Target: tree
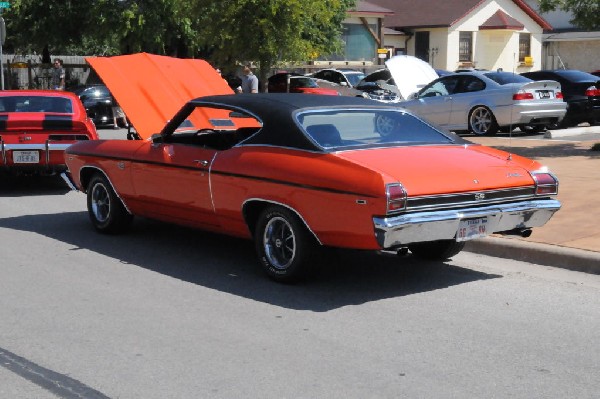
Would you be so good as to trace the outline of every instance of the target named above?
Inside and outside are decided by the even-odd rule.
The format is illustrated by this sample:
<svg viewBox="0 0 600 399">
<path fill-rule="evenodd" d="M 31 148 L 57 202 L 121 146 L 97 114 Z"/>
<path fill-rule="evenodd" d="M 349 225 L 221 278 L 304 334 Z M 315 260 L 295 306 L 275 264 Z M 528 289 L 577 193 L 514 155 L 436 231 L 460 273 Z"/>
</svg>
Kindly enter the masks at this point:
<svg viewBox="0 0 600 399">
<path fill-rule="evenodd" d="M 573 18 L 570 22 L 577 27 L 588 30 L 600 30 L 600 4 L 599 0 L 540 0 L 540 11 L 542 12 L 554 11 L 558 9 L 572 13 Z"/>
<path fill-rule="evenodd" d="M 199 19 L 198 30 L 203 39 L 201 43 L 203 49 L 211 54 L 211 59 L 222 65 L 232 65 L 237 62 L 254 61 L 259 64 L 259 80 L 264 84 L 271 67 L 281 62 L 312 60 L 321 55 L 334 53 L 341 48 L 341 39 L 342 23 L 348 10 L 355 5 L 355 0 L 243 0 L 233 1 L 211 0 L 197 0 L 194 8 L 195 14 Z"/>
</svg>

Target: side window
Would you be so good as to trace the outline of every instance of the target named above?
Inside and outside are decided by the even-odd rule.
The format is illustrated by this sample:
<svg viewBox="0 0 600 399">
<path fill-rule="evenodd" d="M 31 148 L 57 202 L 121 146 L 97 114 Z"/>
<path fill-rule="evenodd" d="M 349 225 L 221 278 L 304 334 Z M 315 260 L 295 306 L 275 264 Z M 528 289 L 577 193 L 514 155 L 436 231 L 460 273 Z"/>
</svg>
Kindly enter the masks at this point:
<svg viewBox="0 0 600 399">
<path fill-rule="evenodd" d="M 448 90 L 448 82 L 442 80 L 433 83 L 427 86 L 420 92 L 419 97 L 430 97 L 443 96 L 451 94 L 451 91 Z"/>
<path fill-rule="evenodd" d="M 463 80 L 462 88 L 461 92 L 475 92 L 483 90 L 485 87 L 485 83 L 481 80 L 475 77 L 469 76 L 465 76 Z"/>
</svg>

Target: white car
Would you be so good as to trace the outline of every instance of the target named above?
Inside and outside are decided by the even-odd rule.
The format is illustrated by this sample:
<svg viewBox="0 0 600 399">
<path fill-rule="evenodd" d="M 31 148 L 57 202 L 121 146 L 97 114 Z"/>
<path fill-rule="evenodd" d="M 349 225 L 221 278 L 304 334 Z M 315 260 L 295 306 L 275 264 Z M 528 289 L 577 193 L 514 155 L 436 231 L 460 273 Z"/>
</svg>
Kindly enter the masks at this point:
<svg viewBox="0 0 600 399">
<path fill-rule="evenodd" d="M 476 135 L 492 135 L 501 130 L 510 131 L 517 126 L 524 131 L 542 131 L 548 126 L 556 124 L 565 117 L 567 105 L 563 100 L 560 83 L 551 80 L 535 81 L 513 73 L 505 72 L 477 71 L 452 74 L 441 77 L 431 82 L 416 93 L 411 95 L 408 100 L 401 103 L 402 107 L 408 109 L 436 125 L 452 131 L 468 131 Z"/>
</svg>

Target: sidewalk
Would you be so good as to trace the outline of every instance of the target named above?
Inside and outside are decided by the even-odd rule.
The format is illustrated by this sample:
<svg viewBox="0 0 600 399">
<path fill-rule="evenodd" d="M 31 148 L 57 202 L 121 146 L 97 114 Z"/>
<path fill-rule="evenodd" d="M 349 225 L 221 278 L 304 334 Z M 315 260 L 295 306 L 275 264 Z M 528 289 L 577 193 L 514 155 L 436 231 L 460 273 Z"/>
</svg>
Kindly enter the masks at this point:
<svg viewBox="0 0 600 399">
<path fill-rule="evenodd" d="M 594 126 L 546 132 L 545 136 L 516 135 L 511 138 L 506 135 L 494 137 L 467 137 L 470 141 L 497 148 L 536 160 L 549 168 L 559 179 L 559 194 L 556 198 L 562 202 L 562 207 L 544 227 L 533 228 L 533 234 L 528 238 L 494 236 L 468 242 L 465 250 L 477 253 L 528 261 L 541 264 L 600 274 L 600 151 L 591 151 L 592 144 L 600 143 L 600 126 Z"/>
</svg>

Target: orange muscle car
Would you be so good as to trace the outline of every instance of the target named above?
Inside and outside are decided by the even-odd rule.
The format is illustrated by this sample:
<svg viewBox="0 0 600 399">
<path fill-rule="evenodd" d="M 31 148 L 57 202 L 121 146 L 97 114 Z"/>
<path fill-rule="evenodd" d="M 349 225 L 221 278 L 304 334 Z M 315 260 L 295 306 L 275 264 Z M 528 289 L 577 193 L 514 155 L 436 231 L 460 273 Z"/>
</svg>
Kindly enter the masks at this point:
<svg viewBox="0 0 600 399">
<path fill-rule="evenodd" d="M 258 257 L 268 276 L 278 281 L 292 281 L 305 275 L 315 263 L 311 260 L 321 246 L 370 250 L 409 250 L 416 256 L 431 259 L 445 259 L 459 253 L 466 241 L 494 233 L 529 235 L 533 227 L 544 225 L 561 206 L 557 199 L 558 179 L 536 161 L 469 142 L 455 135 L 441 131 L 409 112 L 380 102 L 353 97 L 263 93 L 255 94 L 205 96 L 189 100 L 160 132 L 142 140 L 106 140 L 79 142 L 67 148 L 68 176 L 73 187 L 86 193 L 89 216 L 96 230 L 107 233 L 121 232 L 130 224 L 134 215 L 185 225 L 254 240 Z"/>
<path fill-rule="evenodd" d="M 0 92 L 0 169 L 14 173 L 35 173 L 50 174 L 65 170 L 64 151 L 71 144 L 80 140 L 93 140 L 98 139 L 94 123 L 88 118 L 84 107 L 79 98 L 71 92 L 40 90 L 8 90 Z"/>
</svg>

